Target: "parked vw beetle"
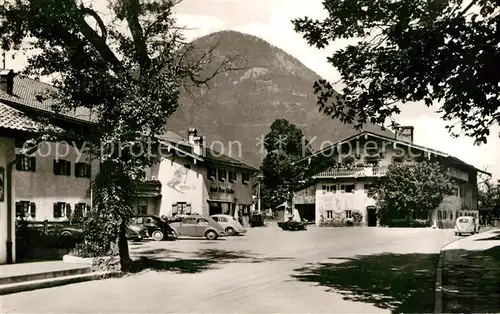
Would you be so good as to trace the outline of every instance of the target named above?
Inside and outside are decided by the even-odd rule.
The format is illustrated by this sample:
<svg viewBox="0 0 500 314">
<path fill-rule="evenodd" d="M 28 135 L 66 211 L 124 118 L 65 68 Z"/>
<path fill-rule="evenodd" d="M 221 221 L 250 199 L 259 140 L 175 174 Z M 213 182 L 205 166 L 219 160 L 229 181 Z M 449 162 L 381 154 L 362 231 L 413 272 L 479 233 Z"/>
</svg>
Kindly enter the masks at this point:
<svg viewBox="0 0 500 314">
<path fill-rule="evenodd" d="M 226 235 L 231 236 L 237 235 L 241 234 L 246 233 L 246 229 L 241 225 L 235 217 L 229 215 L 217 214 L 215 215 L 209 216 L 218 223 L 225 231 Z"/>
<path fill-rule="evenodd" d="M 214 240 L 220 237 L 225 236 L 225 232 L 220 225 L 211 218 L 207 216 L 197 215 L 189 215 L 187 216 L 179 216 L 176 221 L 170 222 L 170 226 L 174 230 L 177 237 L 204 237 L 210 240 Z"/>
<path fill-rule="evenodd" d="M 463 234 L 474 234 L 478 233 L 480 228 L 478 220 L 474 217 L 468 216 L 461 216 L 456 219 L 455 226 L 455 236 L 459 236 Z"/>
</svg>

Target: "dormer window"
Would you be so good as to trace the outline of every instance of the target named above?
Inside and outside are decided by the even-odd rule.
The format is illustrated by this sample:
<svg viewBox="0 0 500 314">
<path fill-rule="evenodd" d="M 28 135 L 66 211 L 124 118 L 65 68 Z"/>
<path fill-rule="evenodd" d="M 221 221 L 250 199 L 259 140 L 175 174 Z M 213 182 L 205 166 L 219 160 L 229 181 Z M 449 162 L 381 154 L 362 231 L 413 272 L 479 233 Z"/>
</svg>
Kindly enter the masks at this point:
<svg viewBox="0 0 500 314">
<path fill-rule="evenodd" d="M 208 168 L 207 173 L 207 175 L 208 179 L 212 181 L 216 179 L 216 170 L 213 168 Z"/>
<path fill-rule="evenodd" d="M 219 169 L 218 172 L 218 180 L 221 181 L 227 181 L 227 171 L 224 169 Z"/>
</svg>

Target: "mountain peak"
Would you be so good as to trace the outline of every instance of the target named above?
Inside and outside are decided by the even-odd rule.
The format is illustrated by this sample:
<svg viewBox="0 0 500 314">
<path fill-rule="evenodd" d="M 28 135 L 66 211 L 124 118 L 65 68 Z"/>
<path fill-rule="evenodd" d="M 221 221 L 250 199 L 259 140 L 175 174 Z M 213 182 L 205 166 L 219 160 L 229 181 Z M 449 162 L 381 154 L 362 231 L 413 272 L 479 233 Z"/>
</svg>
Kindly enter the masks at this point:
<svg viewBox="0 0 500 314">
<path fill-rule="evenodd" d="M 168 127 L 178 133 L 184 134 L 188 126 L 196 126 L 200 134 L 206 135 L 208 145 L 216 145 L 216 149 L 258 167 L 265 155 L 262 141 L 275 119 L 286 119 L 301 128 L 309 139 L 313 140 L 312 145 L 316 150 L 324 141 L 335 142 L 359 132 L 351 125 L 343 124 L 320 113 L 313 92 L 313 83 L 320 77 L 291 55 L 258 37 L 230 30 L 224 30 L 201 37 L 193 42 L 194 46 L 203 49 L 216 46 L 213 52 L 216 65 L 229 56 L 235 56 L 244 61 L 244 69 L 220 73 L 209 84 L 209 88 L 192 89 L 181 94 L 180 105 L 178 109 L 168 122 Z M 390 131 L 382 131 L 380 127 L 368 125 L 366 130 L 389 135 Z"/>
</svg>

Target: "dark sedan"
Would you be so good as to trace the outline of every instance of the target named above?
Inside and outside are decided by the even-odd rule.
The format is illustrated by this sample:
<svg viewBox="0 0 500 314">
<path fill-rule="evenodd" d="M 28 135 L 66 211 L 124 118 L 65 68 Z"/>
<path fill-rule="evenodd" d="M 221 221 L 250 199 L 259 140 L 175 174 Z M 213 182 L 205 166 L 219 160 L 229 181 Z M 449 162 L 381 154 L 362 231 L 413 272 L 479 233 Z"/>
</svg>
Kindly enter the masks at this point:
<svg viewBox="0 0 500 314">
<path fill-rule="evenodd" d="M 59 236 L 62 238 L 64 243 L 82 242 L 84 237 L 83 232 L 83 224 L 73 224 L 59 229 L 58 232 Z M 141 225 L 131 224 L 126 227 L 126 236 L 128 240 L 133 241 L 140 241 L 145 238 L 149 237 L 149 235 L 146 228 Z"/>
<path fill-rule="evenodd" d="M 174 231 L 166 220 L 160 217 L 153 215 L 139 215 L 131 218 L 131 223 L 138 225 L 144 226 L 148 231 L 149 235 L 156 241 L 160 241 L 164 239 L 176 239 L 177 237 Z"/>
</svg>

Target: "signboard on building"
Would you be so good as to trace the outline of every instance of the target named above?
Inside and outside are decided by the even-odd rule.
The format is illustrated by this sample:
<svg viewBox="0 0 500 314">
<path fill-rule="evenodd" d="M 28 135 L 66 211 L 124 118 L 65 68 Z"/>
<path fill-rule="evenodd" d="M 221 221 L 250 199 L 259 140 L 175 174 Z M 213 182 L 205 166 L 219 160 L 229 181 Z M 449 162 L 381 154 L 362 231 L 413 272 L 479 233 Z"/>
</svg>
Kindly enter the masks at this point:
<svg viewBox="0 0 500 314">
<path fill-rule="evenodd" d="M 209 184 L 208 189 L 209 198 L 212 199 L 220 200 L 221 201 L 234 202 L 235 194 L 236 194 L 234 189 L 233 188 L 230 183 L 217 183 L 213 182 L 215 183 Z"/>
</svg>

